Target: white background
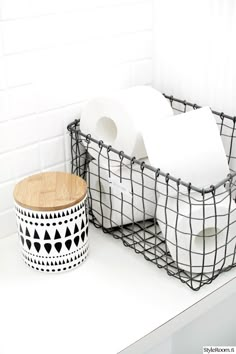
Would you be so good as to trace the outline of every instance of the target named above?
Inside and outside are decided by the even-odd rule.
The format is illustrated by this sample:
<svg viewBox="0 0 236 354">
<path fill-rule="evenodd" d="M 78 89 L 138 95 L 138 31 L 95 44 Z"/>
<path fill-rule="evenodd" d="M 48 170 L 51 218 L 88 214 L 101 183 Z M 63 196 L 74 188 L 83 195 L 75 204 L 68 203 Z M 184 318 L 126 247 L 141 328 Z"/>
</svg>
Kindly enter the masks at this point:
<svg viewBox="0 0 236 354">
<path fill-rule="evenodd" d="M 13 187 L 18 179 L 41 170 L 69 170 L 69 138 L 66 132 L 66 125 L 78 116 L 83 102 L 94 95 L 113 88 L 124 88 L 139 84 L 150 84 L 163 92 L 204 105 L 209 105 L 218 110 L 236 116 L 236 53 L 235 49 L 236 27 L 236 5 L 235 0 L 49 0 L 0 0 L 0 238 L 12 235 L 16 230 L 12 196 Z M 176 335 L 172 344 L 182 353 L 181 343 L 195 331 L 194 323 L 183 332 L 183 337 Z M 166 351 L 171 350 L 171 342 L 167 342 Z M 198 339 L 193 334 L 194 344 Z M 200 321 L 198 327 L 203 325 Z"/>
</svg>

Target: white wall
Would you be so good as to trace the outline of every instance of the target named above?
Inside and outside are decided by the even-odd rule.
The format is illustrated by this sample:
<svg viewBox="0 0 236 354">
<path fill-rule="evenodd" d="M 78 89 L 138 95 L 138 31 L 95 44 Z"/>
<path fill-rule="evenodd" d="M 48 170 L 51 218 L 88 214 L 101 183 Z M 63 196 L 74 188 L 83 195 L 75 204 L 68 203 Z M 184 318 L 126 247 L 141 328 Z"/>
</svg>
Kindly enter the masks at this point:
<svg viewBox="0 0 236 354">
<path fill-rule="evenodd" d="M 217 110 L 222 111 L 231 115 L 235 115 L 236 111 L 236 50 L 235 46 L 236 30 L 236 2 L 232 0 L 154 0 L 154 6 L 153 18 L 154 28 L 153 68 L 154 86 L 162 91 L 180 98 L 189 100 L 204 105 L 209 105 Z"/>
<path fill-rule="evenodd" d="M 235 48 L 236 28 L 236 5 L 234 0 L 58 0 L 1 0 L 0 5 L 0 237 L 11 235 L 16 230 L 13 209 L 12 191 L 16 182 L 24 176 L 43 170 L 68 170 L 70 157 L 68 136 L 66 132 L 66 124 L 78 116 L 82 103 L 89 97 L 110 89 L 127 87 L 137 84 L 152 84 L 163 92 L 204 105 L 208 105 L 220 111 L 234 115 L 236 111 L 236 52 Z"/>
<path fill-rule="evenodd" d="M 0 5 L 0 237 L 11 235 L 16 231 L 12 196 L 13 187 L 18 180 L 27 175 L 44 170 L 69 170 L 69 138 L 66 132 L 66 125 L 78 116 L 82 102 L 97 93 L 114 88 L 123 88 L 138 84 L 151 84 L 152 77 L 152 0 L 146 0 L 20 0 L 1 0 Z"/>
</svg>

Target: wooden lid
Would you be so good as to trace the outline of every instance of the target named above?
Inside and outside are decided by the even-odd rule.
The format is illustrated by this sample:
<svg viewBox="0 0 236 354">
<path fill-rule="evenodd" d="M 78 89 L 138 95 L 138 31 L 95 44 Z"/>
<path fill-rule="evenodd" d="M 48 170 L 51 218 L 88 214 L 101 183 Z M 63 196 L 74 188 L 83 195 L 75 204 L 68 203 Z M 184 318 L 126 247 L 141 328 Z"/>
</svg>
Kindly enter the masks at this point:
<svg viewBox="0 0 236 354">
<path fill-rule="evenodd" d="M 69 173 L 59 172 L 47 172 L 33 175 L 23 180 L 16 185 L 14 191 L 14 200 L 20 205 L 25 208 L 37 211 L 51 211 L 65 209 L 79 203 L 86 196 L 87 188 L 86 182 L 81 178 L 75 175 Z"/>
</svg>

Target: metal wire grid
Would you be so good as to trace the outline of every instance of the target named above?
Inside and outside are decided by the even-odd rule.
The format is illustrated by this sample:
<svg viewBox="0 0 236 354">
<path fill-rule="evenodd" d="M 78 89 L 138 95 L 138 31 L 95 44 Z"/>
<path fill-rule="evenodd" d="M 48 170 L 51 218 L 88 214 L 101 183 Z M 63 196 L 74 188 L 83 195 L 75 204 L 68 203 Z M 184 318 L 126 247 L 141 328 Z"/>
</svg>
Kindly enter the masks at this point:
<svg viewBox="0 0 236 354">
<path fill-rule="evenodd" d="M 235 178 L 236 150 L 235 127 L 236 117 L 232 117 L 212 110 L 215 116 L 223 142 L 230 167 L 231 174 L 217 184 L 204 189 L 200 189 L 187 182 L 149 165 L 147 161 L 139 160 L 109 146 L 80 131 L 79 119 L 68 125 L 71 138 L 71 172 L 85 178 L 88 184 L 88 200 L 90 220 L 96 227 L 102 228 L 105 233 L 110 233 L 114 238 L 121 239 L 125 246 L 133 248 L 135 252 L 143 254 L 144 258 L 153 263 L 159 268 L 164 268 L 170 276 L 174 276 L 194 290 L 198 290 L 205 284 L 209 284 L 221 273 L 229 270 L 236 265 L 235 259 L 236 249 L 236 214 L 235 197 L 236 193 Z M 198 105 L 169 96 L 165 95 L 175 112 L 178 113 L 200 108 Z M 196 222 L 201 223 L 203 232 L 199 234 L 194 233 L 194 226 Z M 209 222 L 212 226 L 209 235 L 205 231 Z M 200 210 L 200 215 L 195 216 L 194 211 L 196 207 Z M 185 229 L 180 225 L 184 220 Z M 223 213 L 221 208 L 222 202 L 224 206 Z"/>
</svg>

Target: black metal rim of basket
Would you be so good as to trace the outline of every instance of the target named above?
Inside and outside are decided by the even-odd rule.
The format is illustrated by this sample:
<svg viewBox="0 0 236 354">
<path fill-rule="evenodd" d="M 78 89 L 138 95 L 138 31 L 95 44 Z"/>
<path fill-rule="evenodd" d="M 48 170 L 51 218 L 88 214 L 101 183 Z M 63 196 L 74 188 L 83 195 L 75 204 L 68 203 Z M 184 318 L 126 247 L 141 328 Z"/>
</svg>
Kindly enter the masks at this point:
<svg viewBox="0 0 236 354">
<path fill-rule="evenodd" d="M 203 285 L 211 283 L 220 273 L 225 272 L 236 266 L 233 256 L 233 264 L 215 271 L 215 263 L 213 266 L 213 270 L 212 274 L 202 272 L 198 273 L 188 272 L 182 269 L 172 259 L 165 243 L 158 228 L 158 224 L 155 216 L 150 220 L 145 220 L 138 222 L 133 221 L 129 224 L 111 228 L 106 227 L 97 221 L 92 208 L 92 196 L 89 190 L 88 196 L 89 204 L 90 221 L 98 228 L 101 228 L 106 233 L 112 234 L 114 238 L 121 239 L 124 245 L 134 249 L 136 253 L 142 253 L 145 259 L 155 264 L 159 268 L 164 268 L 169 276 L 173 276 L 189 286 L 193 290 L 199 290 Z M 215 191 L 228 183 L 231 186 L 236 175 L 236 172 L 231 173 L 218 183 L 207 188 L 200 189 L 192 184 L 182 180 L 149 165 L 133 157 L 127 155 L 122 151 L 118 151 L 111 146 L 105 144 L 102 140 L 98 141 L 89 134 L 84 134 L 80 129 L 80 120 L 77 119 L 70 123 L 67 128 L 71 137 L 71 172 L 75 174 L 80 175 L 85 179 L 90 178 L 89 173 L 89 147 L 91 143 L 97 146 L 100 154 L 102 150 L 107 152 L 108 155 L 111 151 L 119 157 L 121 169 L 124 158 L 130 162 L 131 170 L 134 165 L 139 167 L 143 178 L 144 171 L 151 171 L 157 177 L 161 176 L 165 179 L 167 186 L 167 199 L 168 197 L 168 185 L 170 181 L 176 183 L 178 191 L 178 199 L 179 197 L 179 188 L 181 185 L 185 187 L 189 194 L 193 192 L 199 193 L 203 198 L 207 198 L 207 195 L 215 195 Z M 212 113 L 218 117 L 220 122 L 220 132 L 222 132 L 225 122 L 230 122 L 232 133 L 229 147 L 228 162 L 231 156 L 236 118 L 213 110 Z M 180 112 L 186 112 L 187 108 L 195 109 L 202 108 L 199 105 L 164 94 L 169 101 L 173 109 Z M 175 108 L 174 104 L 180 104 L 182 109 Z M 230 205 L 232 198 L 230 192 Z M 80 163 L 83 156 L 84 162 Z M 86 150 L 81 151 L 81 147 Z M 144 232 L 144 237 L 140 236 Z M 108 166 L 110 162 L 108 157 Z"/>
</svg>

